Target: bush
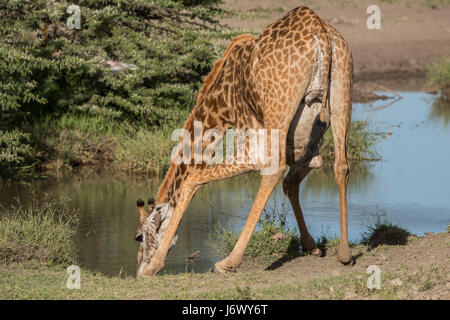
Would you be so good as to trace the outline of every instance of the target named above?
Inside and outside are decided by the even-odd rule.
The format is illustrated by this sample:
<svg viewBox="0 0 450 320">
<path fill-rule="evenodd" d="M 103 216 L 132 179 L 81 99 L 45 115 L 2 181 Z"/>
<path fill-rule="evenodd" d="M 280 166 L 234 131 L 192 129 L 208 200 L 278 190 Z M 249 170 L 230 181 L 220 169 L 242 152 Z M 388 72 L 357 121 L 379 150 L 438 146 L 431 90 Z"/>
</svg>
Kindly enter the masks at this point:
<svg viewBox="0 0 450 320">
<path fill-rule="evenodd" d="M 263 216 L 259 221 L 256 229 L 252 236 L 249 244 L 245 252 L 244 258 L 265 258 L 274 256 L 299 254 L 300 245 L 300 236 L 295 232 L 286 227 L 286 209 L 279 213 L 273 208 L 263 210 Z M 231 252 L 238 239 L 239 234 L 229 230 L 219 224 L 216 229 L 217 243 L 211 241 L 210 245 L 223 257 L 228 256 Z"/>
<path fill-rule="evenodd" d="M 197 92 L 217 55 L 212 44 L 213 39 L 221 38 L 222 33 L 215 32 L 217 10 L 209 7 L 186 8 L 177 1 L 123 1 L 117 0 L 101 1 L 80 1 L 81 19 L 81 29 L 68 29 L 66 22 L 69 16 L 65 11 L 72 3 L 68 1 L 61 1 L 50 6 L 46 0 L 32 1 L 7 1 L 0 7 L 2 36 L 0 50 L 0 74 L 2 80 L 0 100 L 3 112 L 9 120 L 32 115 L 67 112 L 80 112 L 122 119 L 128 118 L 150 124 L 159 125 L 171 120 L 176 114 L 176 109 L 190 109 L 195 102 Z M 108 60 L 122 61 L 136 65 L 138 69 L 133 72 L 127 71 L 111 74 L 106 64 Z M 186 1 L 190 3 L 210 3 L 216 1 Z"/>
<path fill-rule="evenodd" d="M 385 213 L 375 215 L 375 221 L 367 227 L 367 231 L 362 234 L 361 244 L 374 248 L 380 245 L 406 245 L 408 238 L 411 234 L 405 229 L 393 224 L 387 218 Z"/>
<path fill-rule="evenodd" d="M 426 86 L 428 89 L 435 90 L 441 92 L 446 99 L 450 99 L 450 56 L 439 60 L 436 60 L 428 66 L 428 69 Z"/>
<path fill-rule="evenodd" d="M 57 203 L 54 199 L 47 197 L 40 200 L 34 195 L 30 201 L 23 206 L 20 202 L 15 206 L 8 208 L 1 207 L 0 220 L 0 261 L 5 263 L 29 261 L 34 260 L 50 265 L 55 264 L 66 264 L 74 262 L 75 252 L 73 241 L 73 237 L 75 233 L 78 220 L 77 212 L 70 210 L 65 206 Z"/>
<path fill-rule="evenodd" d="M 357 161 L 364 160 L 378 160 L 377 154 L 374 150 L 374 146 L 376 142 L 376 136 L 370 129 L 369 123 L 366 121 L 359 120 L 357 121 L 352 121 L 350 125 L 350 130 L 347 151 L 348 159 Z M 331 128 L 326 131 L 323 144 L 321 148 L 321 154 L 324 160 L 329 162 L 334 159 L 334 143 Z"/>
<path fill-rule="evenodd" d="M 19 176 L 21 177 L 29 175 L 33 172 L 35 163 L 33 163 L 33 151 L 30 145 L 30 134 L 20 132 L 19 130 L 5 131 L 0 130 L 0 176 L 7 179 Z"/>
<path fill-rule="evenodd" d="M 108 122 L 113 121 L 144 129 L 162 126 L 169 126 L 179 122 L 194 105 L 202 80 L 222 51 L 221 40 L 233 37 L 227 28 L 221 27 L 215 19 L 222 11 L 215 6 L 219 0 L 129 0 L 107 0 L 75 1 L 81 11 L 81 29 L 69 29 L 66 24 L 70 15 L 65 10 L 74 3 L 68 0 L 56 1 L 19 1 L 7 0 L 0 3 L 0 76 L 2 80 L 0 84 L 0 126 L 16 137 L 2 137 L 2 150 L 16 158 L 2 162 L 0 175 L 4 177 L 13 175 L 31 163 L 46 161 L 38 156 L 39 151 L 50 151 L 54 141 L 33 140 L 45 135 L 34 134 L 30 137 L 30 128 L 39 129 L 43 121 L 58 122 L 59 118 L 69 115 L 93 117 Z M 119 61 L 136 65 L 138 69 L 112 73 L 107 64 L 108 60 Z M 76 164 L 83 163 L 77 154 L 67 154 L 59 161 Z M 54 129 L 50 138 L 62 141 L 68 132 L 56 133 Z M 74 137 L 75 142 L 98 138 L 91 136 Z M 15 148 L 20 139 L 23 150 Z M 84 146 L 76 145 L 81 147 L 76 153 L 83 153 Z"/>
</svg>

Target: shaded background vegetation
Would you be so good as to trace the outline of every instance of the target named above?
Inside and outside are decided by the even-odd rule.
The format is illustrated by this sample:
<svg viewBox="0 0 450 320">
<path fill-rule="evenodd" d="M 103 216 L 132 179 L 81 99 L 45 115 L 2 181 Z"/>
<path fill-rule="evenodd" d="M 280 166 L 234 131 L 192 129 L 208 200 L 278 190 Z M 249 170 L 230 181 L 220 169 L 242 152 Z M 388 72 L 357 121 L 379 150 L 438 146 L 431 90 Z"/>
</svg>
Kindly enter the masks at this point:
<svg viewBox="0 0 450 320">
<path fill-rule="evenodd" d="M 117 145 L 128 143 L 110 138 L 118 135 L 134 138 L 139 135 L 139 129 L 161 128 L 178 124 L 193 106 L 204 75 L 208 74 L 213 62 L 222 53 L 218 41 L 232 37 L 228 29 L 221 27 L 216 19 L 222 12 L 215 6 L 219 0 L 175 0 L 171 1 L 141 0 L 124 1 L 120 0 L 60 1 L 48 0 L 24 1 L 3 1 L 0 5 L 0 78 L 0 101 L 1 107 L 0 126 L 0 176 L 6 178 L 21 175 L 33 174 L 47 160 L 57 160 L 51 169 L 58 169 L 112 159 L 111 150 Z M 72 3 L 81 7 L 81 29 L 68 29 L 66 22 L 70 15 L 65 11 Z M 111 73 L 106 63 L 110 60 L 136 64 L 137 70 Z M 152 143 L 149 137 L 144 137 L 143 142 Z"/>
</svg>

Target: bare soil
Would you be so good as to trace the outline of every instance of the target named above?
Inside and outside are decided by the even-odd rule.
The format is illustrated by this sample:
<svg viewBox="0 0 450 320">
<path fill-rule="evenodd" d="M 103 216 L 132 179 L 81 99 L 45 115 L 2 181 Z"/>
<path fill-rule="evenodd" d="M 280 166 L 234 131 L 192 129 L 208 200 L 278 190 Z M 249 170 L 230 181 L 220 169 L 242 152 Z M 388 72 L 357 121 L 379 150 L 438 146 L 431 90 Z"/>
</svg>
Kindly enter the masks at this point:
<svg viewBox="0 0 450 320">
<path fill-rule="evenodd" d="M 430 232 L 423 237 L 410 236 L 406 245 L 389 246 L 383 245 L 370 250 L 364 246 L 357 246 L 352 249 L 353 262 L 346 267 L 336 260 L 337 248 L 329 248 L 324 257 L 304 256 L 289 260 L 282 257 L 274 262 L 267 264 L 256 262 L 244 262 L 239 272 L 263 272 L 275 280 L 280 286 L 294 281 L 305 284 L 315 280 L 322 283 L 320 287 L 327 283 L 324 279 L 328 277 L 338 277 L 341 281 L 330 281 L 329 292 L 323 292 L 315 298 L 366 299 L 433 299 L 450 300 L 450 232 L 434 234 Z M 364 289 L 366 278 L 360 274 L 367 273 L 367 268 L 372 265 L 379 266 L 381 274 L 381 291 Z M 352 277 L 363 281 L 352 282 Z"/>
<path fill-rule="evenodd" d="M 424 1 L 409 1 L 395 0 L 389 1 L 357 0 L 316 0 L 312 1 L 274 0 L 246 1 L 234 0 L 225 0 L 223 8 L 237 12 L 236 15 L 224 17 L 222 23 L 257 33 L 292 9 L 300 5 L 305 5 L 313 9 L 316 13 L 334 26 L 350 44 L 353 53 L 355 74 L 355 89 L 378 89 L 382 86 L 387 87 L 393 90 L 416 91 L 423 89 L 427 66 L 433 59 L 450 53 L 450 5 L 446 4 L 431 5 Z M 381 29 L 369 30 L 365 22 L 369 16 L 366 12 L 367 6 L 377 4 L 381 11 Z"/>
</svg>

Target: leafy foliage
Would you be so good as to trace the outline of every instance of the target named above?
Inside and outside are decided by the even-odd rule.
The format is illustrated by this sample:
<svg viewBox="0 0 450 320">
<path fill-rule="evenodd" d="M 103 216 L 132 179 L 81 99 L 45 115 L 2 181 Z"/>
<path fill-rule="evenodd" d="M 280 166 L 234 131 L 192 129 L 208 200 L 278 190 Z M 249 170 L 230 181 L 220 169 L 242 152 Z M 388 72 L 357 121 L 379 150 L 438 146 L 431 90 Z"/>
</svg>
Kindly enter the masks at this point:
<svg viewBox="0 0 450 320">
<path fill-rule="evenodd" d="M 439 60 L 436 60 L 431 64 L 428 67 L 427 81 L 426 86 L 430 89 L 435 90 L 441 92 L 444 98 L 450 101 L 450 56 Z"/>
<path fill-rule="evenodd" d="M 5 131 L 0 130 L 0 168 L 1 176 L 8 178 L 19 172 L 23 175 L 27 175 L 31 173 L 34 166 L 32 148 L 30 145 L 30 134 L 20 132 L 19 130 Z"/>
<path fill-rule="evenodd" d="M 34 127 L 45 117 L 57 118 L 69 114 L 79 114 L 132 123 L 135 128 L 167 125 L 176 122 L 192 108 L 202 81 L 221 52 L 219 41 L 232 36 L 228 29 L 220 27 L 216 19 L 222 12 L 215 6 L 219 0 L 95 0 L 75 1 L 35 0 L 7 0 L 0 3 L 0 99 L 1 111 L 0 120 L 3 143 L 29 139 L 29 128 Z M 81 29 L 68 29 L 67 21 L 71 15 L 66 10 L 73 4 L 80 6 Z M 107 64 L 109 60 L 134 64 L 138 69 L 113 73 Z M 4 162 L 15 168 L 35 141 L 26 141 L 22 154 L 16 149 L 15 162 Z M 2 158 L 1 177 L 7 176 Z M 12 146 L 1 154 L 11 153 Z"/>
</svg>

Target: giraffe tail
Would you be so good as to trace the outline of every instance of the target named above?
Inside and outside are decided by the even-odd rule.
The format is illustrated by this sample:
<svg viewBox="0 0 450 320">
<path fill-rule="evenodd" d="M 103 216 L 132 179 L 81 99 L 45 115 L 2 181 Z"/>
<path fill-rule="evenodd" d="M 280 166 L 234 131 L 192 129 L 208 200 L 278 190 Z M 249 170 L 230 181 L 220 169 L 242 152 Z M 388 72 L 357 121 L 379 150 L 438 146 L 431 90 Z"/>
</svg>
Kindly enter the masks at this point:
<svg viewBox="0 0 450 320">
<path fill-rule="evenodd" d="M 307 91 L 304 99 L 306 104 L 310 106 L 313 102 L 313 100 L 319 100 L 322 104 L 321 121 L 325 121 L 325 108 L 328 97 L 329 86 L 330 82 L 332 49 L 332 41 L 326 32 L 322 24 L 313 35 L 314 40 L 316 43 L 315 49 L 316 53 L 315 55 L 316 59 L 313 72 L 313 77 Z"/>
</svg>

